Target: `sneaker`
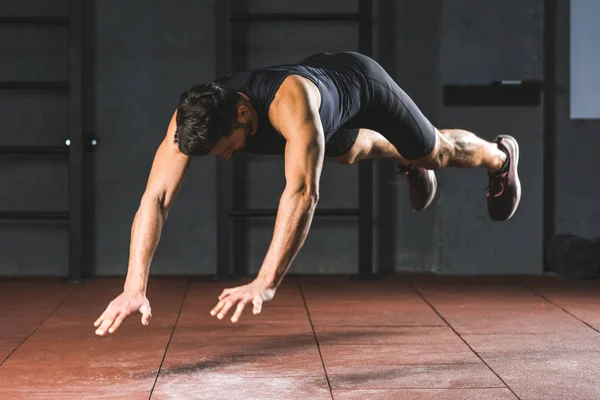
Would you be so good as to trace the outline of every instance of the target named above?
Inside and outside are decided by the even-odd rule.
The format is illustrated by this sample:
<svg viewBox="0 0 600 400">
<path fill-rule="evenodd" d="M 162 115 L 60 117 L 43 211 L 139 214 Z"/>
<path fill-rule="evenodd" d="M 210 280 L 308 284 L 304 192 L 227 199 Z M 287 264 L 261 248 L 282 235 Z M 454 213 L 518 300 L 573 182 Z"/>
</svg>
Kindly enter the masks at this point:
<svg viewBox="0 0 600 400">
<path fill-rule="evenodd" d="M 493 140 L 498 144 L 499 148 L 506 152 L 509 160 L 509 164 L 507 170 L 501 173 L 488 174 L 489 180 L 489 185 L 487 189 L 487 204 L 488 212 L 492 220 L 497 221 L 505 221 L 511 218 L 517 210 L 521 196 L 521 187 L 518 173 L 519 151 L 519 145 L 514 137 L 506 135 L 499 135 Z"/>
<path fill-rule="evenodd" d="M 437 181 L 434 171 L 418 167 L 412 167 L 407 168 L 399 164 L 399 172 L 407 177 L 409 185 L 409 196 L 412 209 L 416 211 L 421 211 L 427 208 L 431 203 L 435 196 L 437 189 Z"/>
</svg>

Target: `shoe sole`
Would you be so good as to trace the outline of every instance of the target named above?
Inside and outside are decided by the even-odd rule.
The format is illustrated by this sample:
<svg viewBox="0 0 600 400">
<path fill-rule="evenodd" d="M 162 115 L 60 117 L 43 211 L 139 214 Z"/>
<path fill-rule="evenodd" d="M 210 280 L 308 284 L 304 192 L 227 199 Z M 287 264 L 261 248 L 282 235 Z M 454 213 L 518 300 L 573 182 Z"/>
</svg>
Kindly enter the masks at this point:
<svg viewBox="0 0 600 400">
<path fill-rule="evenodd" d="M 433 188 L 431 195 L 428 197 L 426 202 L 422 209 L 414 209 L 413 207 L 413 211 L 417 212 L 421 212 L 428 208 L 429 206 L 432 202 L 437 192 L 437 181 L 435 173 L 433 170 L 427 170 L 427 175 L 429 180 L 432 184 Z"/>
<path fill-rule="evenodd" d="M 427 200 L 427 201 L 423 209 L 424 211 L 429 206 L 435 197 L 435 196 L 437 192 L 437 181 L 435 173 L 433 170 L 427 170 L 428 177 L 431 182 L 432 182 L 433 188 L 432 193 Z"/>
<path fill-rule="evenodd" d="M 515 180 L 517 187 L 517 201 L 511 213 L 506 220 L 506 221 L 510 219 L 515 213 L 520 203 L 521 197 L 521 186 L 519 177 L 518 173 L 519 155 L 519 145 L 516 139 L 509 135 L 499 135 L 496 139 L 504 139 L 511 142 L 514 146 L 515 150 L 514 155 L 514 159 L 512 160 L 514 163 L 513 167 L 515 172 Z"/>
</svg>

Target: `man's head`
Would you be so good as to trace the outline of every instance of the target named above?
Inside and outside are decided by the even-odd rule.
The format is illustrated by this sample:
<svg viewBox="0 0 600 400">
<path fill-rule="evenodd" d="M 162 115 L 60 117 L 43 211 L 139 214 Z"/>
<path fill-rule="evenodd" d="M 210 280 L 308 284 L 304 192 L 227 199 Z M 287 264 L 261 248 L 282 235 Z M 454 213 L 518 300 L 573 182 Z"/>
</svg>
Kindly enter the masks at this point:
<svg viewBox="0 0 600 400">
<path fill-rule="evenodd" d="M 245 144 L 247 135 L 255 133 L 257 120 L 256 113 L 249 99 L 244 95 L 238 92 L 228 93 L 216 83 L 210 82 L 192 88 L 181 95 L 180 102 L 177 110 L 175 139 L 181 152 L 190 156 L 198 156 L 210 154 L 217 154 L 229 159 L 235 151 L 240 150 Z"/>
</svg>

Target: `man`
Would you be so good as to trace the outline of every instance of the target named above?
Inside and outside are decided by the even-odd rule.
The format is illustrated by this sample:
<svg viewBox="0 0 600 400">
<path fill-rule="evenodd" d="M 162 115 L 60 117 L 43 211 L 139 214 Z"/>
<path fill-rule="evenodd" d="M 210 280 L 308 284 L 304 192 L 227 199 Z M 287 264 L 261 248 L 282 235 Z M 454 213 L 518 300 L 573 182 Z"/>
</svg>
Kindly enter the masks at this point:
<svg viewBox="0 0 600 400">
<path fill-rule="evenodd" d="M 235 152 L 284 155 L 286 184 L 280 200 L 272 241 L 257 277 L 251 283 L 223 291 L 210 314 L 222 320 L 232 310 L 231 322 L 238 321 L 245 307 L 251 303 L 254 315 L 260 313 L 263 302 L 271 300 L 307 236 L 319 195 L 319 181 L 325 155 L 345 165 L 367 159 L 390 158 L 398 162 L 408 179 L 410 202 L 413 209 L 419 211 L 428 207 L 435 195 L 437 186 L 434 170 L 449 166 L 468 168 L 487 167 L 489 180 L 487 207 L 491 220 L 504 221 L 512 217 L 520 201 L 521 191 L 518 175 L 519 148 L 515 139 L 505 135 L 488 142 L 464 130 L 437 130 L 425 117 L 409 97 L 375 61 L 359 53 L 346 52 L 334 54 L 322 53 L 293 64 L 250 70 L 195 87 L 183 94 L 154 160 L 146 189 L 133 222 L 129 265 L 123 293 L 113 300 L 95 323 L 97 335 L 113 333 L 130 314 L 140 311 L 143 325 L 149 324 L 151 314 L 146 288 L 150 264 L 169 210 L 180 187 L 184 173 L 192 156 L 219 155 L 229 160 Z"/>
</svg>

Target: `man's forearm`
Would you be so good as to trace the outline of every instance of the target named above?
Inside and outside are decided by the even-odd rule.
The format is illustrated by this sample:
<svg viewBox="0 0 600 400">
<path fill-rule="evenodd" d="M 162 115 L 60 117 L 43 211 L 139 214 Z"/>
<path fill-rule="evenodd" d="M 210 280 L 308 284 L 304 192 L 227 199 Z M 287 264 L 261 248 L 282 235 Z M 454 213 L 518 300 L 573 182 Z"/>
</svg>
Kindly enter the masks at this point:
<svg viewBox="0 0 600 400">
<path fill-rule="evenodd" d="M 290 192 L 284 191 L 280 201 L 273 237 L 272 241 L 262 266 L 259 272 L 257 279 L 264 281 L 276 288 L 280 284 L 283 277 L 302 246 L 307 236 L 312 220 L 317 203 L 317 199 L 316 195 L 304 192 Z"/>
<path fill-rule="evenodd" d="M 143 198 L 140 206 L 135 216 L 132 228 L 129 261 L 128 272 L 124 287 L 124 291 L 146 293 L 147 284 L 150 267 L 152 259 L 159 242 L 162 229 L 168 212 L 163 208 L 158 200 L 153 198 Z"/>
</svg>

